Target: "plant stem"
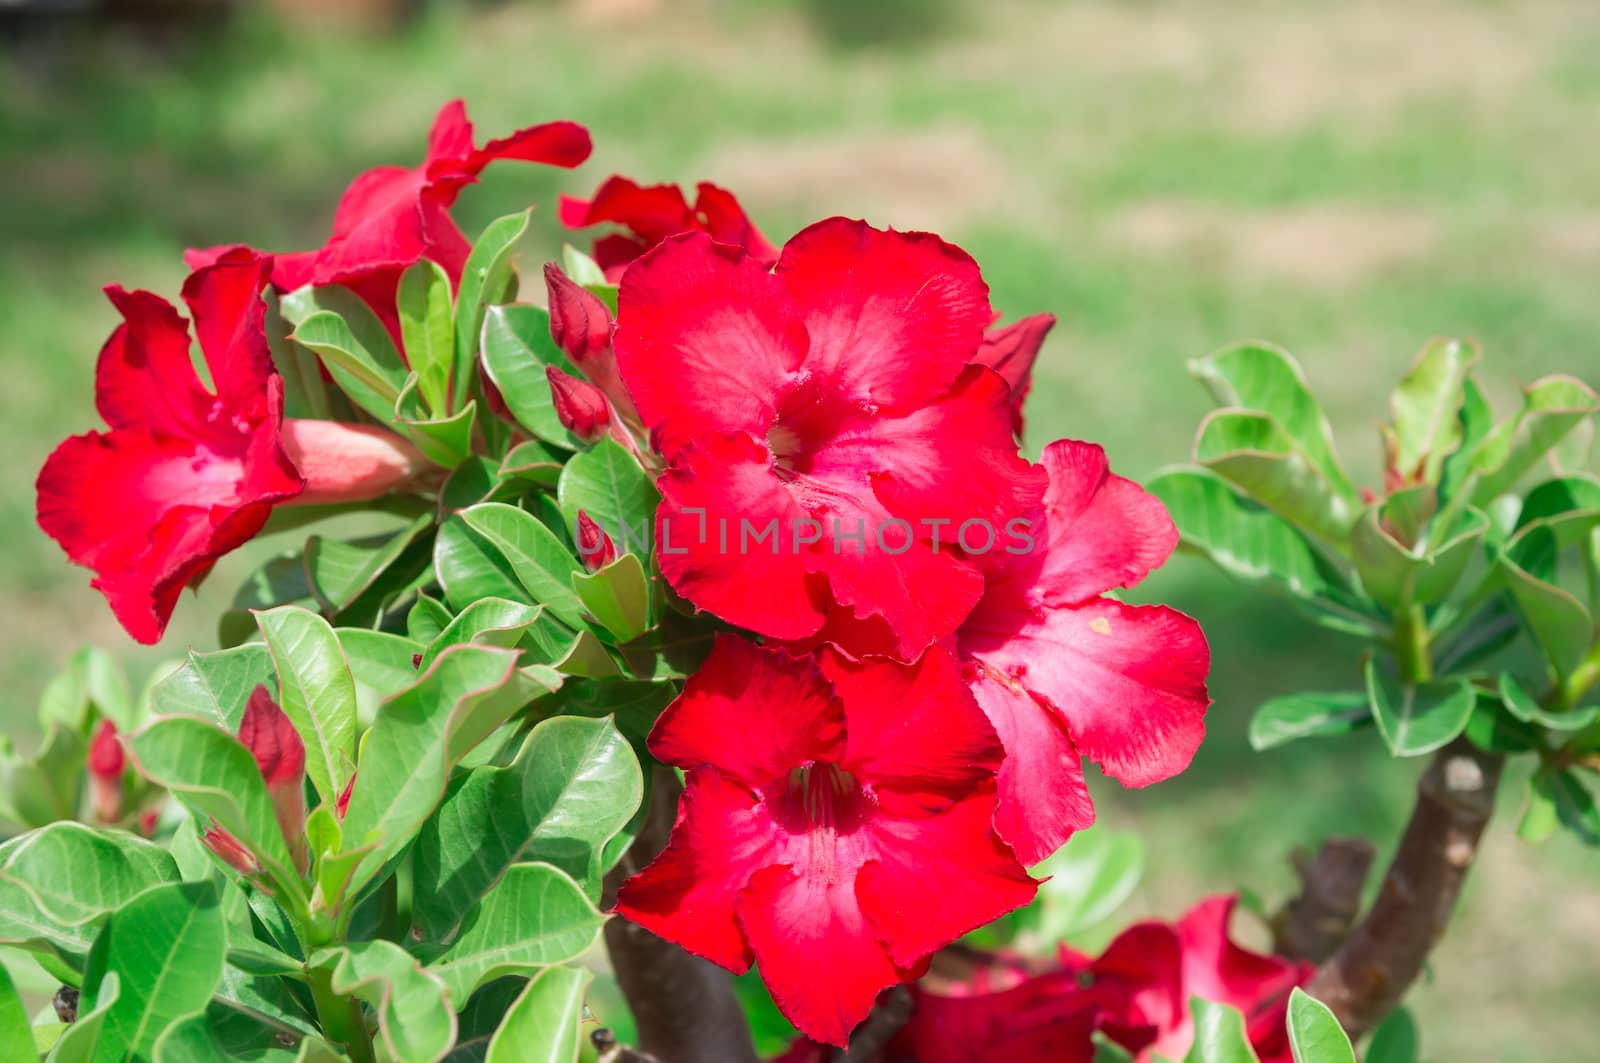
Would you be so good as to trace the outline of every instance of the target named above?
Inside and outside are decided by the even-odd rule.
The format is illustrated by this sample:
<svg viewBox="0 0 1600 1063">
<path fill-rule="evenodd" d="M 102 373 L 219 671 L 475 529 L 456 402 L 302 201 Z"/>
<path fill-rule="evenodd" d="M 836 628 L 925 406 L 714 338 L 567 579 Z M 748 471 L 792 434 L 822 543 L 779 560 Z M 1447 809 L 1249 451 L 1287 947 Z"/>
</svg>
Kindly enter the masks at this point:
<svg viewBox="0 0 1600 1063">
<path fill-rule="evenodd" d="M 1558 696 L 1561 708 L 1569 710 L 1576 707 L 1582 698 L 1600 679 L 1600 641 L 1596 641 L 1588 653 L 1572 671 L 1561 685 Z"/>
<path fill-rule="evenodd" d="M 637 1022 L 639 1048 L 666 1063 L 757 1063 L 752 1038 L 729 973 L 620 917 L 608 921 L 603 933 L 616 977 Z M 650 792 L 651 809 L 637 839 L 606 880 L 604 906 L 611 907 L 621 882 L 653 860 L 666 847 L 682 788 L 673 769 L 657 765 L 652 772 Z"/>
<path fill-rule="evenodd" d="M 1399 676 L 1402 681 L 1409 684 L 1419 684 L 1431 680 L 1433 675 L 1430 641 L 1425 614 L 1422 607 L 1414 605 L 1398 612 L 1395 617 L 1394 636 L 1394 648 Z"/>
<path fill-rule="evenodd" d="M 324 968 L 307 968 L 307 973 L 322 1031 L 328 1039 L 344 1046 L 354 1063 L 376 1063 L 376 1058 L 359 1003 L 355 998 L 341 995 L 332 990 L 332 972 Z"/>
<path fill-rule="evenodd" d="M 1307 991 L 1330 1007 L 1353 1039 L 1359 1038 L 1381 1021 L 1398 1003 L 1415 980 L 1448 924 L 1462 885 L 1478 853 L 1479 840 L 1491 814 L 1504 758 L 1477 749 L 1463 737 L 1438 751 L 1418 783 L 1416 805 L 1369 913 L 1313 978 Z"/>
</svg>

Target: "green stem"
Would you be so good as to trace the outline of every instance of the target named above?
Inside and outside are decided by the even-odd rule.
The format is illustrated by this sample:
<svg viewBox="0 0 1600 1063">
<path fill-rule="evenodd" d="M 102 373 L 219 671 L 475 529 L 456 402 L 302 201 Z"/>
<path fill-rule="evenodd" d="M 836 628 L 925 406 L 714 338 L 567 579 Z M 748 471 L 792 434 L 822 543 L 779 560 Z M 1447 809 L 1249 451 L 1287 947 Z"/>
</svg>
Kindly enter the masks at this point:
<svg viewBox="0 0 1600 1063">
<path fill-rule="evenodd" d="M 1575 708 L 1584 695 L 1600 680 L 1600 641 L 1597 641 L 1583 659 L 1568 675 L 1561 685 L 1559 693 L 1560 707 L 1564 709 Z"/>
<path fill-rule="evenodd" d="M 1419 684 L 1431 680 L 1433 676 L 1430 642 L 1425 613 L 1421 606 L 1410 606 L 1396 613 L 1394 628 L 1394 648 L 1399 676 L 1402 681 L 1411 684 Z"/>
<path fill-rule="evenodd" d="M 367 1031 L 359 1002 L 354 998 L 335 993 L 332 986 L 332 972 L 324 968 L 308 968 L 307 973 L 322 1031 L 331 1040 L 343 1046 L 355 1063 L 377 1063 L 370 1036 Z"/>
</svg>

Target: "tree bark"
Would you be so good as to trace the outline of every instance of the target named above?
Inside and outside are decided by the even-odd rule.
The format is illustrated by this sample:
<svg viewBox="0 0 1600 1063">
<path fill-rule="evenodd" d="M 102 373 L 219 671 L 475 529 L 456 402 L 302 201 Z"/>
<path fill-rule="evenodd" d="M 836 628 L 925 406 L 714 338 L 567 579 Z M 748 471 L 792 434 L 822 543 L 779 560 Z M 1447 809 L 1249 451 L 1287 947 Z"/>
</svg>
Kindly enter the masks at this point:
<svg viewBox="0 0 1600 1063">
<path fill-rule="evenodd" d="M 639 1049 L 665 1063 L 757 1063 L 749 1028 L 728 972 L 619 917 L 606 924 L 604 935 L 614 971 L 637 1023 Z M 682 788 L 671 768 L 655 766 L 651 779 L 651 808 L 641 832 L 617 867 L 607 876 L 604 901 L 609 908 L 622 881 L 652 861 L 667 844 Z"/>
<path fill-rule="evenodd" d="M 1313 978 L 1307 991 L 1330 1007 L 1353 1039 L 1360 1038 L 1382 1020 L 1397 1004 L 1415 980 L 1448 924 L 1465 878 L 1477 855 L 1481 835 L 1491 815 L 1504 758 L 1478 750 L 1462 737 L 1437 752 L 1418 783 L 1416 805 L 1370 911 Z"/>
<path fill-rule="evenodd" d="M 1304 851 L 1296 850 L 1294 863 L 1302 882 L 1302 890 L 1273 919 L 1274 953 L 1290 959 L 1319 963 L 1326 961 L 1347 937 L 1360 909 L 1363 891 L 1375 857 L 1374 847 L 1368 840 L 1357 838 L 1331 838 L 1325 841 L 1314 858 L 1308 858 Z"/>
</svg>

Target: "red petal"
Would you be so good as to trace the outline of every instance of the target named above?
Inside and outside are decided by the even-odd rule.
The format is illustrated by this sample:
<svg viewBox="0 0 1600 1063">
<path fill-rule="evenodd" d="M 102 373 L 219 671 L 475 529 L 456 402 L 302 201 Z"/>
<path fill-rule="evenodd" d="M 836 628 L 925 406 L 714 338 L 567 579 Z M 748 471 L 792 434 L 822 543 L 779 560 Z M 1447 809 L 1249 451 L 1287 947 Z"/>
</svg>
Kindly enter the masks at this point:
<svg viewBox="0 0 1600 1063">
<path fill-rule="evenodd" d="M 998 735 L 1007 755 L 998 775 L 999 805 L 995 819 L 996 832 L 1013 846 L 1019 860 L 1027 867 L 1039 863 L 1064 844 L 1074 831 L 1086 828 L 1094 823 L 1095 809 L 1085 784 L 1079 756 L 1059 715 L 1010 681 L 978 667 L 971 678 L 971 689 Z"/>
<path fill-rule="evenodd" d="M 642 251 L 671 236 L 695 230 L 694 215 L 680 188 L 673 184 L 642 186 L 624 176 L 613 175 L 600 186 L 592 200 L 584 201 L 563 196 L 560 207 L 561 222 L 568 227 L 579 228 L 606 222 L 618 223 L 628 228 L 645 242 Z"/>
<path fill-rule="evenodd" d="M 95 385 L 97 411 L 112 428 L 147 425 L 167 434 L 193 436 L 202 433 L 214 399 L 197 378 L 190 356 L 190 339 L 184 319 L 169 302 L 147 291 L 128 292 L 117 286 L 109 286 L 104 291 L 124 319 L 102 349 L 97 363 Z"/>
<path fill-rule="evenodd" d="M 826 593 L 822 580 L 810 572 L 795 542 L 809 533 L 806 516 L 771 471 L 766 451 L 744 435 L 708 435 L 680 452 L 672 468 L 657 481 L 663 496 L 657 519 L 658 562 L 671 587 L 692 603 L 732 623 L 780 639 L 798 639 L 814 634 L 822 623 Z"/>
<path fill-rule="evenodd" d="M 978 266 L 963 252 L 933 235 L 876 230 L 859 221 L 836 218 L 817 223 L 795 236 L 785 245 L 775 271 L 803 313 L 812 346 L 805 361 L 808 372 L 836 380 L 838 389 L 861 400 L 901 410 L 912 409 L 940 395 L 974 356 L 993 313 Z"/>
<path fill-rule="evenodd" d="M 492 140 L 473 156 L 472 163 L 479 169 L 496 159 L 521 161 L 567 168 L 577 167 L 589 158 L 592 151 L 592 140 L 586 127 L 570 121 L 556 121 L 522 129 L 506 137 Z"/>
<path fill-rule="evenodd" d="M 546 376 L 551 390 L 554 409 L 562 425 L 584 442 L 594 442 L 602 436 L 611 420 L 608 402 L 604 394 L 591 383 L 572 376 L 554 366 L 546 366 Z"/>
<path fill-rule="evenodd" d="M 185 282 L 182 295 L 193 316 L 195 335 L 207 364 L 220 402 L 233 409 L 247 409 L 262 402 L 267 380 L 275 371 L 265 331 L 265 305 L 261 295 L 272 270 L 272 260 L 246 250 L 230 250 L 215 263 L 192 274 Z"/>
<path fill-rule="evenodd" d="M 119 782 L 125 770 L 126 756 L 115 726 L 109 719 L 103 719 L 95 732 L 91 741 L 87 757 L 88 772 L 98 780 L 109 782 Z"/>
<path fill-rule="evenodd" d="M 805 355 L 805 329 L 780 283 L 751 257 L 698 234 L 672 238 L 630 266 L 622 282 L 614 344 L 624 381 L 646 425 L 659 432 L 661 445 L 668 454 L 688 440 L 711 432 L 744 430 L 760 441 L 776 419 L 776 402 Z"/>
<path fill-rule="evenodd" d="M 821 875 L 798 875 L 787 867 L 770 867 L 755 874 L 737 902 L 738 916 L 765 983 L 782 1013 L 802 1032 L 817 1041 L 844 1047 L 852 1029 L 869 1013 L 879 991 L 909 977 L 911 973 L 895 967 L 863 913 L 848 879 L 830 879 Z"/>
<path fill-rule="evenodd" d="M 783 651 L 762 648 L 732 634 L 719 634 L 710 655 L 685 686 L 683 693 L 665 710 L 650 733 L 649 748 L 660 760 L 687 769 L 711 763 L 729 778 L 760 788 L 785 778 L 793 768 L 816 760 L 837 760 L 844 752 L 845 711 L 812 658 L 796 658 Z"/>
<path fill-rule="evenodd" d="M 621 916 L 682 947 L 733 971 L 748 969 L 752 957 L 735 916 L 736 899 L 753 874 L 770 863 L 776 832 L 761 803 L 744 787 L 723 778 L 714 768 L 702 767 L 691 771 L 668 847 L 644 871 L 627 880 L 618 891 L 617 911 Z"/>
<path fill-rule="evenodd" d="M 698 184 L 695 209 L 704 230 L 719 242 L 742 247 L 763 264 L 769 266 L 777 261 L 780 252 L 760 232 L 750 220 L 732 193 L 708 182 Z"/>
<path fill-rule="evenodd" d="M 996 371 L 1005 381 L 1010 389 L 1014 430 L 1019 437 L 1022 432 L 1022 406 L 1031 386 L 1032 370 L 1043 342 L 1057 321 L 1054 315 L 1046 313 L 1023 318 L 1009 325 L 988 330 L 973 361 Z"/>
<path fill-rule="evenodd" d="M 1312 967 L 1245 950 L 1231 940 L 1227 931 L 1239 897 L 1235 895 L 1218 895 L 1202 901 L 1182 917 L 1175 928 L 1183 950 L 1184 994 L 1235 1006 L 1245 1014 L 1252 1042 L 1270 1041 L 1272 1033 L 1281 1033 L 1289 991 L 1309 978 Z"/>
<path fill-rule="evenodd" d="M 988 600 L 961 633 L 962 654 L 979 660 L 1051 704 L 1063 716 L 1076 749 L 1128 786 L 1143 786 L 1172 776 L 1186 768 L 1203 736 L 1209 652 L 1202 632 L 1194 620 L 1164 606 L 1131 606 L 1108 599 L 1097 599 L 1081 606 L 1053 608 L 1036 618 L 1019 606 L 1010 611 Z"/>
<path fill-rule="evenodd" d="M 1095 1053 L 1092 1037 L 1100 1019 L 1098 1009 L 1085 999 L 1074 972 L 1055 972 L 1030 979 L 1007 991 L 959 996 L 940 996 L 914 987 L 915 1007 L 910 1021 L 892 1041 L 886 1059 L 896 1063 L 1091 1063 Z"/>
</svg>

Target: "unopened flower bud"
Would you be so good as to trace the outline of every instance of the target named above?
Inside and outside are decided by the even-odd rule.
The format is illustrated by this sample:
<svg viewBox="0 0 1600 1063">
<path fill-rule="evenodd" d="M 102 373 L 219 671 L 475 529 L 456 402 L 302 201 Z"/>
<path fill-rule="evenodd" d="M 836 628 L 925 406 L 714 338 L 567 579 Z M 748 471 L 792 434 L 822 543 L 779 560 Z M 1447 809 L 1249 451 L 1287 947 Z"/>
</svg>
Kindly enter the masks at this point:
<svg viewBox="0 0 1600 1063">
<path fill-rule="evenodd" d="M 263 685 L 258 685 L 249 698 L 239 728 L 239 741 L 253 754 L 267 789 L 282 833 L 297 867 L 303 872 L 308 868 L 308 848 L 305 830 L 306 815 L 304 793 L 305 746 L 294 726 Z"/>
<path fill-rule="evenodd" d="M 605 435 L 611 420 L 609 405 L 604 394 L 595 386 L 551 366 L 545 370 L 552 392 L 555 411 L 563 426 L 584 442 L 595 442 Z"/>
<path fill-rule="evenodd" d="M 617 554 L 613 541 L 589 516 L 586 511 L 580 509 L 577 522 L 577 545 L 580 558 L 589 571 L 596 571 L 616 559 Z"/>
<path fill-rule="evenodd" d="M 615 359 L 611 352 L 611 316 L 607 307 L 597 296 L 571 279 L 554 263 L 548 263 L 544 270 L 548 293 L 551 337 L 559 348 L 582 370 L 593 379 L 590 370 L 608 362 L 614 373 Z"/>
<path fill-rule="evenodd" d="M 89 776 L 91 813 L 96 821 L 109 824 L 117 822 L 122 818 L 123 806 L 122 781 L 126 763 L 126 756 L 115 725 L 108 719 L 101 722 L 91 741 L 87 758 L 87 765 Z"/>
<path fill-rule="evenodd" d="M 260 871 L 260 866 L 253 855 L 231 834 L 213 822 L 212 826 L 205 830 L 202 837 L 204 842 L 214 853 L 235 870 L 244 875 L 250 875 Z"/>
<path fill-rule="evenodd" d="M 378 427 L 319 420 L 286 419 L 280 433 L 283 448 L 306 482 L 304 491 L 289 502 L 297 505 L 366 501 L 409 486 L 428 465 L 419 451 L 401 436 Z"/>
</svg>

